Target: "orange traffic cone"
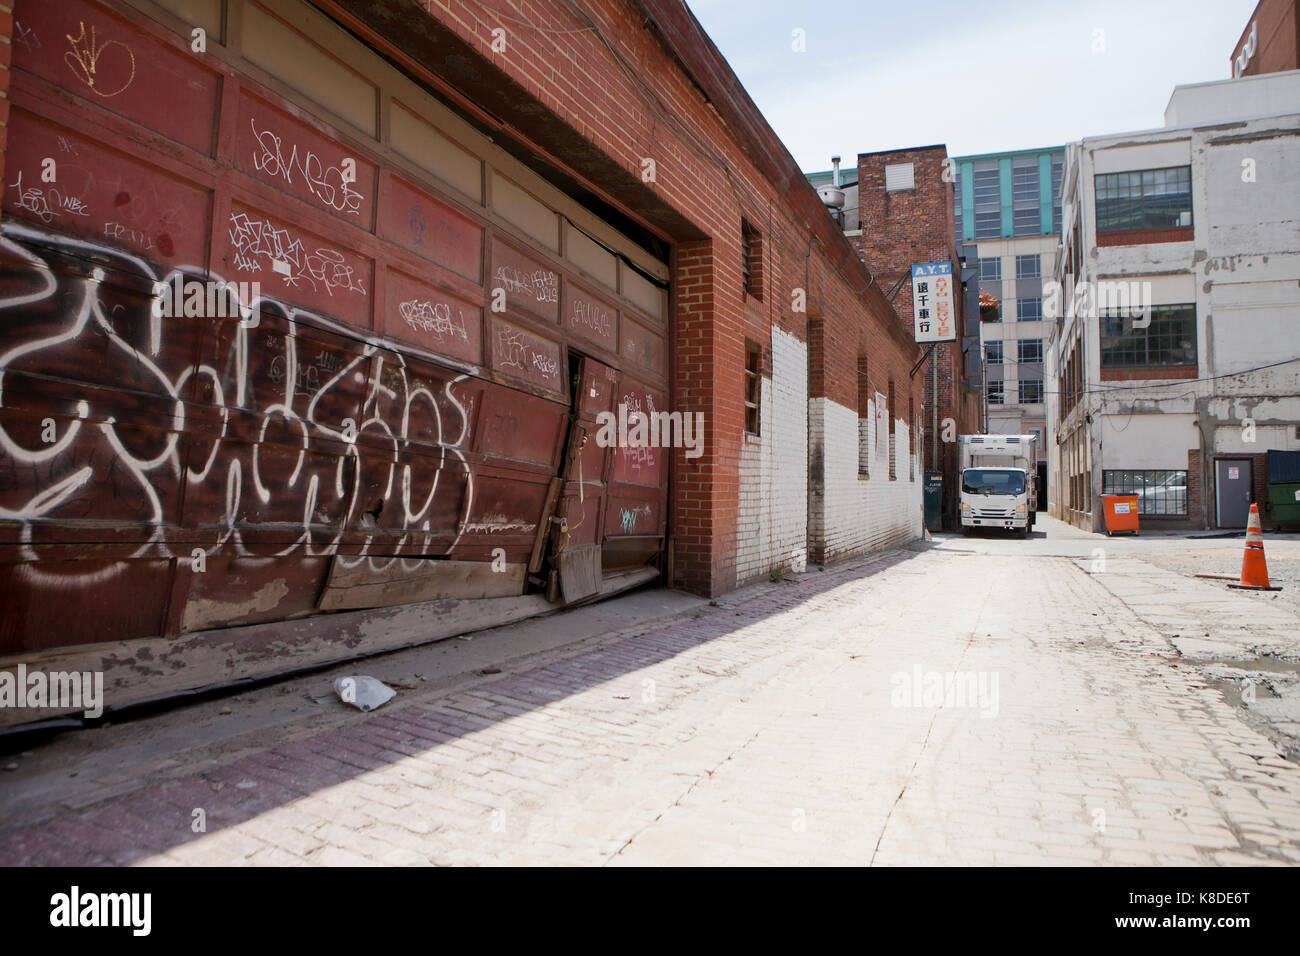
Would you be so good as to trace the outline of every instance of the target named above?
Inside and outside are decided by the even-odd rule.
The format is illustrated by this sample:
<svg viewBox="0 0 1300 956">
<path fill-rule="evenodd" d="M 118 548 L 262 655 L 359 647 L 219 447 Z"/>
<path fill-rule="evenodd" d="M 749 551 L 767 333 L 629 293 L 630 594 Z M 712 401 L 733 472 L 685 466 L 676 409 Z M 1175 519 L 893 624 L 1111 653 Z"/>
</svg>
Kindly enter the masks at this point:
<svg viewBox="0 0 1300 956">
<path fill-rule="evenodd" d="M 1230 588 L 1273 591 L 1280 591 L 1282 587 L 1270 587 L 1262 538 L 1261 523 L 1257 504 L 1251 503 L 1240 580 L 1240 584 L 1228 584 Z"/>
</svg>

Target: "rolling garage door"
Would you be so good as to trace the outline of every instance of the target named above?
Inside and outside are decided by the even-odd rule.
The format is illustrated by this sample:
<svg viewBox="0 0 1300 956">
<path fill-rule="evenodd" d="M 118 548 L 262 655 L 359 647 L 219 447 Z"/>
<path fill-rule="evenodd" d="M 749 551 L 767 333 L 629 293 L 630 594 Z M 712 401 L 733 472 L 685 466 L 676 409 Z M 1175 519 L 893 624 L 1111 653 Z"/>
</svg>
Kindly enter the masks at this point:
<svg viewBox="0 0 1300 956">
<path fill-rule="evenodd" d="M 487 601 L 536 593 L 562 603 L 593 597 L 609 577 L 660 564 L 665 543 L 668 466 L 664 450 L 577 446 L 603 409 L 668 410 L 667 266 L 525 168 L 316 10 L 296 0 L 174 0 L 157 19 L 120 2 L 17 0 L 0 266 L 0 500 L 0 655 L 149 639 L 349 610 L 442 600 Z M 276 667 L 269 637 L 228 676 Z M 238 291 L 245 311 L 230 306 L 223 283 Z M 364 639 L 350 631 L 337 639 L 364 651 Z M 195 51 L 195 25 L 206 28 L 206 50 Z"/>
</svg>

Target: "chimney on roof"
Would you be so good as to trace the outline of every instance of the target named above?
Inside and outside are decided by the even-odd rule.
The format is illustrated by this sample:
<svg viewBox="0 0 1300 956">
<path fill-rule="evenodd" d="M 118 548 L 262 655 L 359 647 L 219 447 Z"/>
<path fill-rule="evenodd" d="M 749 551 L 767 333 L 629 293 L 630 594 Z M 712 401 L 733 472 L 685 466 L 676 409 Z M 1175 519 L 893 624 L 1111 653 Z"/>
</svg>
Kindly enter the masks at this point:
<svg viewBox="0 0 1300 956">
<path fill-rule="evenodd" d="M 840 187 L 840 157 L 835 155 L 832 159 L 833 167 L 833 184 L 818 187 L 818 194 L 834 221 L 842 228 L 844 223 L 845 194 Z"/>
</svg>

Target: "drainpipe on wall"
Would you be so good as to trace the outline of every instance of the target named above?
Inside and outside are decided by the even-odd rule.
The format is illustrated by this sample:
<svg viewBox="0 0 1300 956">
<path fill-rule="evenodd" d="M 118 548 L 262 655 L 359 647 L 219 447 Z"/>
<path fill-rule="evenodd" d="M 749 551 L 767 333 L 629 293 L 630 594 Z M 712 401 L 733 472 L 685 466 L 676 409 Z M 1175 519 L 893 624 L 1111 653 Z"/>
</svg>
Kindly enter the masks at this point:
<svg viewBox="0 0 1300 956">
<path fill-rule="evenodd" d="M 932 416 L 932 431 L 931 442 L 932 450 L 931 463 L 933 470 L 942 471 L 939 461 L 938 452 L 938 440 L 939 436 L 938 423 L 938 406 L 937 348 L 931 350 L 931 394 Z"/>
<path fill-rule="evenodd" d="M 985 353 L 984 357 L 985 361 L 982 364 L 982 379 L 981 386 L 982 400 L 981 404 L 982 408 L 982 431 L 985 435 L 989 433 L 990 408 L 987 389 L 988 376 L 987 367 L 987 357 Z M 1005 354 L 1003 360 L 1005 368 Z"/>
</svg>

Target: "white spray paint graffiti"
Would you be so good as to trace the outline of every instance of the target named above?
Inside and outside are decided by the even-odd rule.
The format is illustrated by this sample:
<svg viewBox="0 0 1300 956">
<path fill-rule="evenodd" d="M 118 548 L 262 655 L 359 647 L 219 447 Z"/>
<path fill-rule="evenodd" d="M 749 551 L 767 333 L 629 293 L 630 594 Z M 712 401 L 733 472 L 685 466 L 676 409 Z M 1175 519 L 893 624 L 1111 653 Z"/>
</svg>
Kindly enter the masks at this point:
<svg viewBox="0 0 1300 956">
<path fill-rule="evenodd" d="M 411 329 L 433 333 L 439 336 L 457 336 L 463 340 L 468 340 L 464 315 L 460 309 L 456 309 L 454 313 L 450 305 L 442 302 L 434 303 L 424 300 L 413 299 L 399 303 L 399 313 Z"/>
<path fill-rule="evenodd" d="M 16 193 L 15 205 L 19 208 L 31 213 L 47 224 L 65 214 L 81 217 L 89 217 L 89 209 L 81 198 L 65 193 L 56 186 L 47 187 L 24 185 L 21 169 L 15 182 L 9 185 Z"/>
<path fill-rule="evenodd" d="M 21 522 L 20 553 L 25 561 L 39 561 L 33 539 L 34 522 L 62 516 L 59 509 L 75 504 L 83 515 L 112 473 L 115 490 L 124 473 L 153 531 L 126 559 L 190 557 L 192 541 L 173 549 L 167 539 L 169 515 L 157 487 L 164 480 L 225 484 L 211 495 L 222 501 L 215 542 L 202 549 L 206 555 L 254 556 L 241 537 L 241 502 L 252 493 L 251 504 L 303 509 L 288 525 L 301 528 L 297 538 L 273 554 L 311 557 L 338 554 L 341 539 L 362 517 L 363 469 L 387 471 L 381 501 L 391 503 L 400 487 L 400 526 L 384 536 L 366 535 L 358 553 L 337 560 L 351 567 L 368 560 L 378 571 L 411 553 L 426 554 L 450 532 L 430 527 L 440 482 L 452 482 L 448 492 L 460 498 L 449 554 L 462 537 L 473 503 L 473 474 L 462 450 L 469 427 L 467 404 L 453 390 L 469 376 L 462 374 L 430 387 L 414 382 L 403 358 L 377 337 L 358 340 L 355 329 L 265 297 L 252 304 L 266 315 L 277 311 L 284 321 L 283 352 L 269 363 L 265 382 L 252 381 L 249 356 L 259 329 L 233 322 L 226 372 L 206 364 L 189 365 L 173 377 L 164 370 L 163 328 L 164 318 L 150 305 L 141 305 L 145 342 L 130 342 L 120 331 L 103 301 L 106 268 L 96 265 L 85 277 L 56 274 L 47 260 L 23 243 L 40 243 L 130 272 L 150 283 L 170 284 L 176 274 L 204 274 L 193 268 L 162 269 L 127 252 L 90 241 L 61 236 L 13 221 L 3 223 L 0 247 L 30 267 L 31 288 L 0 302 L 0 312 L 22 310 L 58 297 L 60 329 L 11 346 L 0 355 L 0 408 L 8 407 L 5 391 L 15 368 L 24 359 L 80 342 L 103 353 L 105 362 L 121 357 L 171 405 L 164 433 L 148 451 L 140 449 L 140 424 L 95 414 L 91 402 L 80 398 L 71 407 L 67 426 L 54 442 L 31 448 L 15 440 L 0 421 L 0 450 L 14 461 L 39 467 L 45 484 L 15 502 L 0 494 L 0 518 Z M 211 388 L 211 407 L 220 410 L 210 450 L 185 460 L 178 443 L 187 430 L 187 402 L 193 376 Z M 353 435 L 340 423 L 318 419 L 321 402 L 338 401 L 342 385 L 368 382 Z M 296 433 L 296 460 L 288 477 L 265 470 L 262 453 L 271 425 Z M 90 584 L 110 579 L 128 567 L 125 559 L 84 575 L 48 574 L 36 564 L 24 565 L 23 574 L 31 585 Z M 299 360 L 300 328 L 335 333 L 355 351 L 339 355 L 320 349 L 311 361 Z M 436 468 L 425 464 L 418 473 L 402 458 L 416 433 L 433 436 Z M 261 415 L 262 425 L 251 447 L 231 431 L 232 410 Z M 87 429 L 97 433 L 112 455 L 77 453 Z M 314 442 L 345 442 L 343 454 L 309 456 Z M 270 388 L 269 401 L 250 408 L 253 393 Z M 377 539 L 384 542 L 384 558 L 371 559 L 368 553 Z M 223 382 L 234 385 L 229 404 Z"/>
<path fill-rule="evenodd" d="M 558 302 L 558 277 L 556 273 L 544 270 L 536 270 L 531 273 L 526 273 L 509 266 L 503 265 L 497 267 L 495 275 L 499 286 L 505 289 L 508 294 L 530 297 L 541 303 Z"/>
<path fill-rule="evenodd" d="M 236 268 L 242 271 L 262 272 L 264 259 L 273 272 L 284 275 L 286 283 L 296 288 L 304 282 L 316 291 L 323 291 L 332 296 L 337 291 L 368 295 L 361 278 L 338 250 L 319 248 L 311 253 L 305 252 L 302 240 L 293 236 L 288 229 L 278 228 L 269 221 L 254 219 L 241 212 L 231 214 L 229 235 L 234 251 Z"/>
<path fill-rule="evenodd" d="M 513 368 L 526 371 L 531 368 L 539 372 L 549 380 L 557 379 L 559 372 L 557 361 L 551 356 L 534 348 L 526 341 L 521 333 L 505 328 L 499 328 L 497 332 L 498 352 L 500 356 L 500 368 L 504 369 Z"/>
<path fill-rule="evenodd" d="M 359 215 L 360 206 L 365 197 L 351 186 L 351 181 L 341 165 L 327 165 L 312 150 L 305 150 L 300 154 L 297 144 L 291 145 L 288 159 L 283 154 L 283 138 L 270 130 L 259 131 L 255 120 L 250 117 L 250 125 L 257 144 L 253 159 L 255 169 L 274 179 L 281 179 L 287 184 L 293 185 L 295 173 L 311 195 L 329 209 L 353 215 Z"/>
<path fill-rule="evenodd" d="M 571 317 L 574 323 L 585 328 L 602 337 L 612 335 L 612 313 L 593 302 L 576 298 L 573 302 Z"/>
</svg>

